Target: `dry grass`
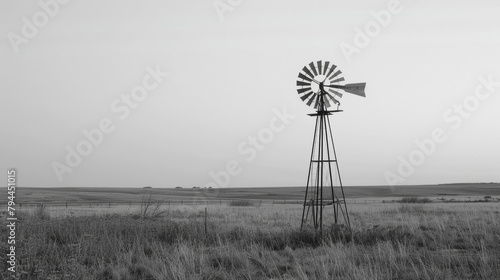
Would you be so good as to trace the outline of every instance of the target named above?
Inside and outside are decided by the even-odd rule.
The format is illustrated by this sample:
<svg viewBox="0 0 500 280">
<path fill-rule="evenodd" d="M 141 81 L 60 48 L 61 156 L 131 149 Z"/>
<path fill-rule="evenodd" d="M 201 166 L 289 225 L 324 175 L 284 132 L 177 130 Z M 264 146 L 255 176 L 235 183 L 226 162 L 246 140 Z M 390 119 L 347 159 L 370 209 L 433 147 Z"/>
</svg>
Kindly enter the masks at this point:
<svg viewBox="0 0 500 280">
<path fill-rule="evenodd" d="M 352 232 L 340 226 L 328 226 L 322 239 L 312 230 L 298 231 L 302 209 L 300 205 L 265 205 L 258 207 L 208 206 L 207 234 L 205 234 L 204 207 L 174 206 L 158 209 L 165 212 L 159 218 L 139 219 L 133 215 L 138 209 L 114 213 L 108 209 L 101 212 L 97 209 L 89 216 L 82 211 L 68 216 L 59 209 L 43 209 L 50 214 L 50 220 L 29 212 L 22 216 L 16 236 L 20 245 L 17 252 L 21 279 L 496 279 L 500 278 L 500 216 L 498 203 L 460 203 L 386 204 L 350 205 Z M 0 259 L 5 267 L 6 255 Z M 0 230 L 5 237 L 6 228 Z"/>
<path fill-rule="evenodd" d="M 406 203 L 432 203 L 432 200 L 428 198 L 412 197 L 405 197 L 400 200 L 397 202 Z"/>
<path fill-rule="evenodd" d="M 252 201 L 248 200 L 236 200 L 234 201 L 230 201 L 229 206 L 241 206 L 245 207 L 254 206 L 254 203 Z"/>
</svg>

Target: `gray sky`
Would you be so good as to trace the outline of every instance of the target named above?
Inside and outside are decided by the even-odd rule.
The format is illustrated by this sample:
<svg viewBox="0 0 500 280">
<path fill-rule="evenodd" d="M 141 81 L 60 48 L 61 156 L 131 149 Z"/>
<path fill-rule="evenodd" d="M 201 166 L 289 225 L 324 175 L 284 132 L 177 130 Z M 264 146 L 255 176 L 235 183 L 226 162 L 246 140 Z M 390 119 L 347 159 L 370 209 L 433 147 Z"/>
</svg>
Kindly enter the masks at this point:
<svg viewBox="0 0 500 280">
<path fill-rule="evenodd" d="M 297 95 L 295 82 L 302 67 L 312 61 L 325 60 L 338 65 L 347 83 L 366 82 L 366 99 L 347 94 L 341 99 L 343 112 L 331 118 L 344 185 L 372 185 L 499 181 L 500 137 L 500 65 L 500 5 L 495 1 L 384 1 L 185 1 L 68 1 L 64 3 L 42 0 L 45 6 L 34 1 L 1 1 L 0 6 L 0 32 L 4 37 L 0 44 L 0 69 L 1 169 L 17 168 L 20 186 L 150 186 L 159 187 L 223 185 L 232 186 L 300 186 L 306 183 L 314 121 L 307 113 L 314 112 Z M 79 148 L 86 156 L 67 156 Z"/>
</svg>

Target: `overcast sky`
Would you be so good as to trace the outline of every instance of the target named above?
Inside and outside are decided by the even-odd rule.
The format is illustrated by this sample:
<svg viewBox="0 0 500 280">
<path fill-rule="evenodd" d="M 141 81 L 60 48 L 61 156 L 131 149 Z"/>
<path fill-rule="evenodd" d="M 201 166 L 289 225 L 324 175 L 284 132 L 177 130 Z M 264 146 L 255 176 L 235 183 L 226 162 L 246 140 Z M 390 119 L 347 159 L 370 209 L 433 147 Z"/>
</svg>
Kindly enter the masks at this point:
<svg viewBox="0 0 500 280">
<path fill-rule="evenodd" d="M 347 83 L 366 82 L 366 98 L 345 94 L 341 101 L 344 112 L 334 115 L 331 121 L 344 185 L 423 184 L 461 182 L 499 182 L 500 178 L 500 79 L 500 6 L 497 1 L 295 1 L 226 0 L 214 1 L 54 1 L 10 1 L 0 2 L 0 34 L 5 37 L 0 43 L 0 133 L 1 169 L 17 168 L 19 186 L 71 187 L 86 186 L 141 187 L 210 186 L 219 185 L 235 187 L 300 186 L 306 183 L 315 120 L 306 114 L 314 112 L 297 95 L 295 82 L 300 69 L 312 61 L 325 60 L 337 65 Z"/>
</svg>

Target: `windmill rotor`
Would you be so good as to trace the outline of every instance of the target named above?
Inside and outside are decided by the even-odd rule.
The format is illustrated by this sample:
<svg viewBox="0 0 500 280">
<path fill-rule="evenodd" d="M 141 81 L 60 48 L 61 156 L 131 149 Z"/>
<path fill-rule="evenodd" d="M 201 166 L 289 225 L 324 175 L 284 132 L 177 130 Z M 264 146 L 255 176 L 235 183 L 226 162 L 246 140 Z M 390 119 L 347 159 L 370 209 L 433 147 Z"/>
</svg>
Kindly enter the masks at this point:
<svg viewBox="0 0 500 280">
<path fill-rule="evenodd" d="M 334 104 L 341 105 L 339 100 L 343 95 L 344 93 L 348 93 L 363 97 L 365 97 L 365 83 L 342 84 L 345 80 L 337 66 L 328 61 L 322 61 L 321 60 L 314 62 L 314 61 L 303 67 L 298 76 L 296 83 L 298 95 L 308 106 L 312 106 L 318 110 L 323 108 L 326 110 Z"/>
</svg>

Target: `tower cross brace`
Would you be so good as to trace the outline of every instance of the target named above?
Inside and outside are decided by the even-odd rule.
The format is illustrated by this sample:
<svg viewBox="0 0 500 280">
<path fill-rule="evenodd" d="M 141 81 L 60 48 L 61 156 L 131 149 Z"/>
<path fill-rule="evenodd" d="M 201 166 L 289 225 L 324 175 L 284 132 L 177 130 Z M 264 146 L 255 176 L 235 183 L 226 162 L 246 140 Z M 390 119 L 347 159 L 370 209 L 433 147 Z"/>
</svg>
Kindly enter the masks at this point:
<svg viewBox="0 0 500 280">
<path fill-rule="evenodd" d="M 342 112 L 342 110 L 327 110 L 325 99 L 325 94 L 322 82 L 320 85 L 320 96 L 316 114 L 308 114 L 311 116 L 316 117 L 316 121 L 312 146 L 308 176 L 304 200 L 301 224 L 301 230 L 308 224 L 309 217 L 315 230 L 319 230 L 321 234 L 323 229 L 323 224 L 326 218 L 324 215 L 327 211 L 324 212 L 325 207 L 332 205 L 333 211 L 333 220 L 334 224 L 341 223 L 341 217 L 344 223 L 350 228 L 350 222 L 338 163 L 334 143 L 329 116 L 335 113 Z M 338 178 L 340 193 L 336 193 L 334 187 L 334 182 Z"/>
</svg>

